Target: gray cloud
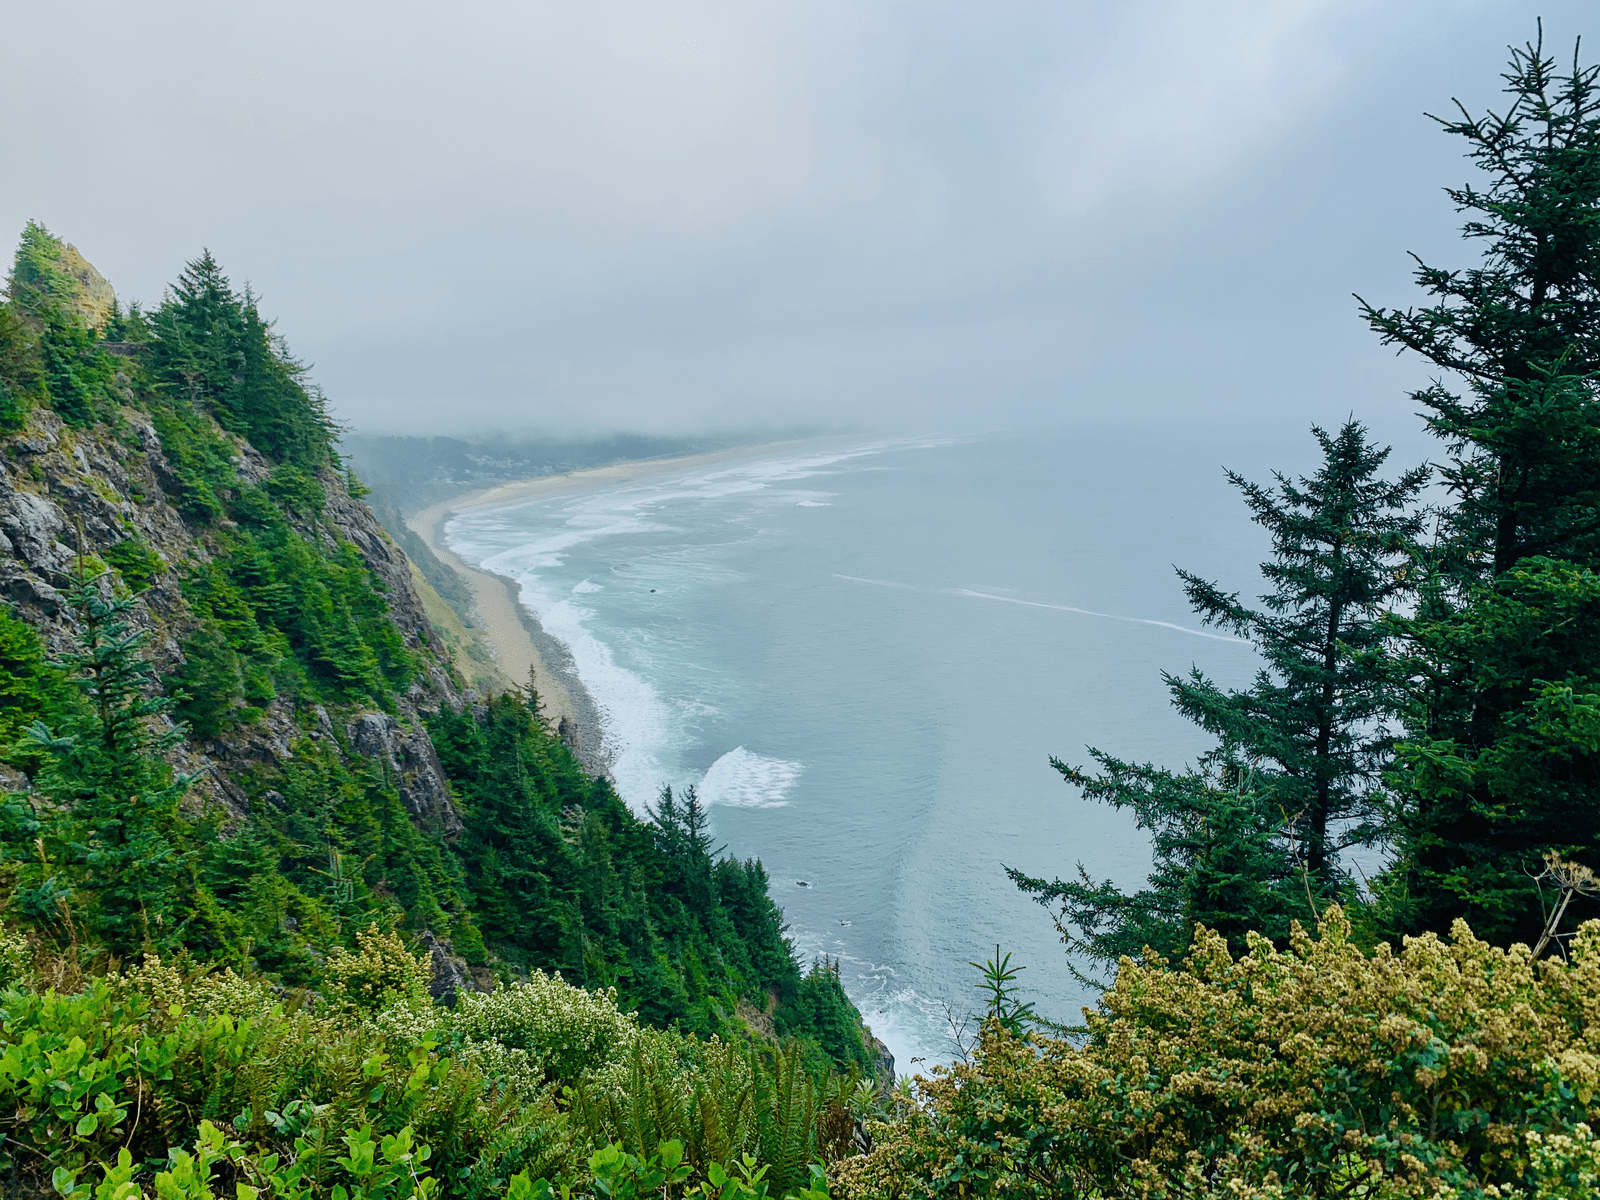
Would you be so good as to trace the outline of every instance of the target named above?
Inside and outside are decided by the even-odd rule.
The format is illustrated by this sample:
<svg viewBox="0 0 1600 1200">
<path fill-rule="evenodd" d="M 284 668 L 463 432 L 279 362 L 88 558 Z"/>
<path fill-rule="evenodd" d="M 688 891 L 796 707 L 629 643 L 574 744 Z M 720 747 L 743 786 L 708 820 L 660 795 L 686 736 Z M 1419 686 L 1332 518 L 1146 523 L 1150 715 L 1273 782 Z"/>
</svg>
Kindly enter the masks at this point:
<svg viewBox="0 0 1600 1200">
<path fill-rule="evenodd" d="M 1418 368 L 1391 360 L 1357 324 L 1349 292 L 1408 299 L 1407 248 L 1462 261 L 1441 187 L 1466 175 L 1457 151 L 1420 113 L 1493 100 L 1505 43 L 1532 36 L 1536 11 L 1564 51 L 1588 14 L 1575 3 L 1156 0 L 1114 4 L 1032 0 L 812 0 L 381 5 L 325 2 L 264 5 L 77 3 L 9 13 L 0 230 L 35 216 L 85 251 L 126 297 L 154 300 L 184 260 L 208 244 L 237 279 L 249 279 L 349 423 L 371 430 L 448 431 L 489 427 L 648 431 L 838 423 L 947 425 L 1094 416 L 1402 417 Z"/>
</svg>

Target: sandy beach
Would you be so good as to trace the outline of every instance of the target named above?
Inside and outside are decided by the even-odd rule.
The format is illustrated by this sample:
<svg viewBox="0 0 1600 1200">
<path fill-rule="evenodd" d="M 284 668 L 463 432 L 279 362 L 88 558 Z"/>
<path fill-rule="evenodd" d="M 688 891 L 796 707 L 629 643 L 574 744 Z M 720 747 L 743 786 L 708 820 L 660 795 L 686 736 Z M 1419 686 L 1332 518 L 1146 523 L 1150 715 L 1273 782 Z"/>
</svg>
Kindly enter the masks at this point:
<svg viewBox="0 0 1600 1200">
<path fill-rule="evenodd" d="M 541 699 L 543 714 L 554 724 L 566 719 L 578 730 L 579 756 L 592 770 L 603 770 L 605 758 L 598 711 L 574 670 L 564 645 L 548 635 L 520 602 L 515 580 L 470 566 L 450 549 L 444 537 L 444 525 L 454 516 L 467 511 L 516 504 L 537 496 L 595 488 L 769 453 L 773 450 L 815 444 L 815 438 L 742 447 L 698 455 L 631 461 L 566 473 L 509 482 L 453 497 L 410 515 L 405 521 L 441 561 L 461 576 L 472 591 L 474 616 L 486 635 L 500 670 L 509 682 L 525 685 L 532 670 Z"/>
</svg>

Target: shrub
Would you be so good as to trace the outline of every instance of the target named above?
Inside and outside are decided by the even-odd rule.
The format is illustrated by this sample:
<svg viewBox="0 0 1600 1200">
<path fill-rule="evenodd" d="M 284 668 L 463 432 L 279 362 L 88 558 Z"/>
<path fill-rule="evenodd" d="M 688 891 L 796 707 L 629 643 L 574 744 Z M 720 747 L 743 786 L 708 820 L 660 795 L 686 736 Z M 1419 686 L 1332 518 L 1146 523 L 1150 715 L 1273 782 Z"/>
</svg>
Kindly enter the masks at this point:
<svg viewBox="0 0 1600 1200">
<path fill-rule="evenodd" d="M 165 561 L 138 536 L 132 536 L 124 539 L 105 550 L 103 557 L 118 573 L 132 590 L 141 591 L 149 587 L 167 568 Z"/>
<path fill-rule="evenodd" d="M 425 955 L 410 952 L 401 938 L 393 932 L 381 933 L 374 926 L 356 934 L 358 952 L 353 954 L 338 945 L 333 948 L 324 969 L 323 990 L 329 1005 L 335 1012 L 373 1017 L 381 1010 L 396 1004 L 428 1002 L 428 985 L 432 975 L 430 959 Z"/>
<path fill-rule="evenodd" d="M 1480 941 L 1459 921 L 1448 943 L 1430 934 L 1365 955 L 1351 942 L 1345 916 L 1335 907 L 1325 913 L 1317 939 L 1296 927 L 1286 952 L 1253 935 L 1249 951 L 1235 960 L 1218 934 L 1200 929 L 1192 954 L 1176 969 L 1153 955 L 1139 962 L 1124 958 L 1115 984 L 1088 1018 L 1086 1043 L 1012 1035 L 991 1021 L 972 1060 L 921 1082 L 921 1103 L 898 1120 L 874 1126 L 875 1151 L 840 1168 L 846 1192 L 858 1198 L 959 1194 L 1297 1197 L 1360 1193 L 1371 1197 L 1576 1195 L 1583 1191 L 1541 1191 L 1547 1178 L 1593 1174 L 1600 1043 L 1600 923 L 1590 922 L 1574 938 L 1571 961 L 1535 960 L 1525 945 L 1502 950 Z"/>
<path fill-rule="evenodd" d="M 618 1011 L 615 989 L 588 991 L 568 985 L 559 976 L 533 972 L 528 980 L 486 995 L 461 994 L 453 1022 L 454 1029 L 476 1042 L 495 1042 L 504 1047 L 523 1052 L 549 1082 L 574 1083 L 582 1074 L 626 1057 L 640 1034 L 636 1017 Z"/>
</svg>

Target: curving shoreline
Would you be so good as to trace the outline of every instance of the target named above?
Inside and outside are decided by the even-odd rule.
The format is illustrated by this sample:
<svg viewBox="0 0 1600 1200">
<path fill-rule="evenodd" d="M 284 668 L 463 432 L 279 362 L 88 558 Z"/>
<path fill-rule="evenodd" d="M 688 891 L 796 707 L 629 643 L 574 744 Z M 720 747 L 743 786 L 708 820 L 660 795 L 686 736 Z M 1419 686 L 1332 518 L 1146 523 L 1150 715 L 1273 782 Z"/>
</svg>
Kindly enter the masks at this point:
<svg viewBox="0 0 1600 1200">
<path fill-rule="evenodd" d="M 537 496 L 582 490 L 763 454 L 782 447 L 812 445 L 817 438 L 751 445 L 703 454 L 630 461 L 561 474 L 512 481 L 452 497 L 405 517 L 407 526 L 420 537 L 439 560 L 461 577 L 472 593 L 474 614 L 507 682 L 525 685 L 532 670 L 541 700 L 541 713 L 557 726 L 566 720 L 575 736 L 568 740 L 580 761 L 592 774 L 609 774 L 609 751 L 604 740 L 602 712 L 578 676 L 566 647 L 544 630 L 532 613 L 520 602 L 519 585 L 512 579 L 467 563 L 448 546 L 443 527 L 452 517 L 468 511 L 510 506 Z"/>
</svg>

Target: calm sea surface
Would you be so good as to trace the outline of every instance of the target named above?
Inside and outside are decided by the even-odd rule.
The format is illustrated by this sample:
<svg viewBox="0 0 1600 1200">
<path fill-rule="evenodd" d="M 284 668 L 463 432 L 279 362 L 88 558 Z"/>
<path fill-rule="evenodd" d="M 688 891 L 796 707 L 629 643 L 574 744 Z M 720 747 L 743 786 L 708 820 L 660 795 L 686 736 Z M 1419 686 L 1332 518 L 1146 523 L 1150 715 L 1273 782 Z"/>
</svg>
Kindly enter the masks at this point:
<svg viewBox="0 0 1600 1200">
<path fill-rule="evenodd" d="M 1205 745 L 1169 708 L 1159 673 L 1199 666 L 1224 684 L 1243 684 L 1256 666 L 1249 646 L 1199 630 L 1173 574 L 1174 563 L 1254 596 L 1266 542 L 1221 474 L 1224 464 L 1264 482 L 1270 467 L 1300 468 L 1311 439 L 1293 433 L 1099 428 L 1022 433 L 817 442 L 455 518 L 446 535 L 461 556 L 522 581 L 523 599 L 548 631 L 565 642 L 600 709 L 621 795 L 638 811 L 665 785 L 697 784 L 730 853 L 763 859 L 802 955 L 838 957 L 848 990 L 904 1068 L 951 1057 L 945 1006 L 961 1015 L 979 1004 L 971 966 L 1001 945 L 1028 967 L 1022 978 L 1042 1014 L 1072 1022 L 1094 997 L 1074 981 L 1047 913 L 1010 885 L 1003 864 L 1040 876 L 1071 872 L 1081 860 L 1096 877 L 1136 884 L 1147 866 L 1147 842 L 1124 815 L 1081 801 L 1048 765 L 1050 754 L 1081 763 L 1085 744 L 1178 767 Z"/>
</svg>

